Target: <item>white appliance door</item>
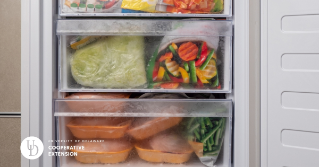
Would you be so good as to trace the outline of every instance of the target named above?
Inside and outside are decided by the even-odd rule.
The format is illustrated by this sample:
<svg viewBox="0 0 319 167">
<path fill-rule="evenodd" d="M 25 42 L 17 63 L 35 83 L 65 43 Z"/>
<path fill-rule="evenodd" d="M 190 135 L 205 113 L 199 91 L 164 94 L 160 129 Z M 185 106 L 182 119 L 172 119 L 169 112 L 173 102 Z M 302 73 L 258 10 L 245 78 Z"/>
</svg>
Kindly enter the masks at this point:
<svg viewBox="0 0 319 167">
<path fill-rule="evenodd" d="M 262 58 L 261 60 L 262 72 L 261 76 L 262 90 L 261 108 L 262 112 L 261 118 L 262 122 L 262 145 L 261 149 L 262 159 L 261 163 L 263 167 L 319 167 L 319 86 L 319 23 L 319 0 L 313 0 L 302 1 L 296 0 L 269 0 L 267 1 L 262 1 Z"/>
</svg>

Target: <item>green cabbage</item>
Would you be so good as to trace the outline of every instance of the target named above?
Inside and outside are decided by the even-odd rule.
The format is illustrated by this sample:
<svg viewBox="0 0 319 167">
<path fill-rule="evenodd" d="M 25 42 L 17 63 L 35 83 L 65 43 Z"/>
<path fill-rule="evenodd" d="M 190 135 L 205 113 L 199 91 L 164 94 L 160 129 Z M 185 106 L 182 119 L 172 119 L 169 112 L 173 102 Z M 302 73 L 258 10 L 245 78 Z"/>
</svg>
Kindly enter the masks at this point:
<svg viewBox="0 0 319 167">
<path fill-rule="evenodd" d="M 124 36 L 114 36 L 112 37 L 107 37 L 84 47 L 82 49 L 76 50 L 70 61 L 72 75 L 76 82 L 82 85 L 97 88 L 129 88 L 141 86 L 146 83 L 146 76 L 144 60 L 144 37 Z"/>
</svg>

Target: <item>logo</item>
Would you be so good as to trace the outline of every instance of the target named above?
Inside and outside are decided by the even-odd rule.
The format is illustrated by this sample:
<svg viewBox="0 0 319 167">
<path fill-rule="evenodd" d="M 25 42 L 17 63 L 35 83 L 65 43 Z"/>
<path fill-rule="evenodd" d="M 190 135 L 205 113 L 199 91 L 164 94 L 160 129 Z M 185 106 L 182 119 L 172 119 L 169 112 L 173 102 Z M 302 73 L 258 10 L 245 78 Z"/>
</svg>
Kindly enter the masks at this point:
<svg viewBox="0 0 319 167">
<path fill-rule="evenodd" d="M 44 146 L 42 142 L 39 138 L 31 136 L 24 139 L 21 144 L 20 149 L 23 156 L 28 159 L 32 159 L 31 160 L 39 158 L 42 154 L 44 150 Z"/>
</svg>

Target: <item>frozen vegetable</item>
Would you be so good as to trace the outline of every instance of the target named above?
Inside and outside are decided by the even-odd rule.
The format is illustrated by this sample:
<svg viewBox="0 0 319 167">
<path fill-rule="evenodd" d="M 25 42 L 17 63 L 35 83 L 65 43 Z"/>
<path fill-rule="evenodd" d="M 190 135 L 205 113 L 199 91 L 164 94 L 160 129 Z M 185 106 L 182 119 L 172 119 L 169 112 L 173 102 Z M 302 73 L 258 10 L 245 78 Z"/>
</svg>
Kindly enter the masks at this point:
<svg viewBox="0 0 319 167">
<path fill-rule="evenodd" d="M 197 118 L 193 117 L 185 121 L 187 125 L 185 129 L 187 129 L 187 137 L 189 141 L 189 143 L 192 147 L 194 151 L 201 161 L 203 163 L 208 166 L 212 166 L 216 161 L 219 153 L 221 149 L 223 141 L 224 133 L 226 125 L 226 119 L 224 118 L 215 118 L 201 117 Z"/>
<path fill-rule="evenodd" d="M 110 140 L 104 139 L 104 142 L 79 142 L 74 146 L 84 147 L 84 149 L 76 149 L 71 151 L 78 153 L 75 157 L 76 160 L 82 163 L 117 163 L 125 161 L 133 147 L 132 147 L 131 143 L 127 141 L 124 139 L 114 139 L 116 140 L 108 139 Z"/>
<path fill-rule="evenodd" d="M 159 0 L 158 4 L 156 6 L 156 11 L 174 13 L 184 13 L 188 14 L 193 13 L 220 13 L 223 11 L 224 7 L 224 1 L 222 0 L 187 0 L 189 1 L 181 0 Z"/>
<path fill-rule="evenodd" d="M 92 13 L 97 12 L 95 13 L 104 12 L 121 12 L 121 7 L 120 9 L 121 1 L 122 0 L 65 0 L 65 2 L 63 8 L 63 12 L 67 12 L 65 13 L 72 12 L 85 12 Z"/>
<path fill-rule="evenodd" d="M 81 93 L 74 93 L 68 96 L 66 96 L 67 101 L 66 102 L 71 111 L 76 112 L 121 112 L 125 102 L 123 101 L 108 101 L 104 99 L 125 99 L 129 98 L 130 94 L 131 93 L 105 93 L 83 92 Z M 90 100 L 96 99 L 93 101 L 78 101 L 78 99 L 86 99 Z"/>
<path fill-rule="evenodd" d="M 110 37 L 106 37 L 75 51 L 70 61 L 72 75 L 76 82 L 84 86 L 87 86 L 95 88 L 131 88 L 141 86 L 146 83 L 146 76 L 144 60 L 144 38 L 140 36 L 114 36 Z"/>
<path fill-rule="evenodd" d="M 194 40 L 187 41 L 183 41 L 179 39 L 180 41 L 176 42 L 172 42 L 167 45 L 161 47 L 162 50 L 157 54 L 153 55 L 149 62 L 147 71 L 147 75 L 149 83 L 150 83 L 149 88 L 176 89 L 180 87 L 191 88 L 209 88 L 220 89 L 219 84 L 217 66 L 216 64 L 217 56 L 215 53 L 215 47 L 217 46 L 208 45 L 206 41 Z M 163 77 L 166 71 L 168 77 Z M 163 71 L 165 68 L 165 72 Z"/>
</svg>

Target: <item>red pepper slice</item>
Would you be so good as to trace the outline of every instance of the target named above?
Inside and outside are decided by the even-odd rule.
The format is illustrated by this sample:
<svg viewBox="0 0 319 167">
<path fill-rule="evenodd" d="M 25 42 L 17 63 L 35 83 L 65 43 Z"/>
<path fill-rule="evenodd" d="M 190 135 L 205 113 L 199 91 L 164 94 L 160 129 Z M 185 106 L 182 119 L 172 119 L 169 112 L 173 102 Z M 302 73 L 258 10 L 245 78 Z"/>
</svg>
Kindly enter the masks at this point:
<svg viewBox="0 0 319 167">
<path fill-rule="evenodd" d="M 154 68 L 153 73 L 152 77 L 153 75 L 153 80 L 154 82 L 157 78 L 157 76 L 159 69 L 159 64 L 161 63 L 157 62 L 156 61 Z"/>
<path fill-rule="evenodd" d="M 115 4 L 116 0 L 112 0 L 112 1 L 106 4 L 105 5 L 105 9 L 109 9 L 111 7 Z"/>
<path fill-rule="evenodd" d="M 179 83 L 176 83 L 172 82 L 170 83 L 165 83 L 161 84 L 161 87 L 165 89 L 176 89 L 179 85 Z"/>
<path fill-rule="evenodd" d="M 169 76 L 173 82 L 182 83 L 183 83 L 183 79 L 181 78 L 177 78 L 170 75 Z"/>
<path fill-rule="evenodd" d="M 207 53 L 208 53 L 207 43 L 205 42 L 203 42 L 203 44 L 200 58 L 195 62 L 195 66 L 198 67 L 196 66 L 201 66 L 206 59 L 208 55 Z"/>
</svg>

